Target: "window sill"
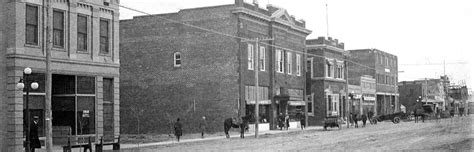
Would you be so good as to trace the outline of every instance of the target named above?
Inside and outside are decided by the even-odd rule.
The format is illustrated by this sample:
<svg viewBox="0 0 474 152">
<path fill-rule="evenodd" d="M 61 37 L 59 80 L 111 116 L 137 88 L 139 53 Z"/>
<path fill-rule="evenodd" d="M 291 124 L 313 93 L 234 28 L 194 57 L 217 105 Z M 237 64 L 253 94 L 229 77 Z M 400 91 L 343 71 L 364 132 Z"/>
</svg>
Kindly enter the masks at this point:
<svg viewBox="0 0 474 152">
<path fill-rule="evenodd" d="M 61 48 L 53 47 L 52 50 L 57 51 L 65 52 L 67 51 L 63 48 Z"/>
<path fill-rule="evenodd" d="M 77 54 L 89 54 L 89 51 L 87 50 L 83 50 L 85 51 L 76 51 Z"/>
<path fill-rule="evenodd" d="M 111 54 L 110 53 L 104 54 L 106 53 L 99 53 L 99 56 L 110 57 L 111 57 Z"/>
<path fill-rule="evenodd" d="M 26 44 L 26 42 L 24 46 L 26 47 L 35 48 L 40 48 L 42 47 L 38 44 Z"/>
</svg>

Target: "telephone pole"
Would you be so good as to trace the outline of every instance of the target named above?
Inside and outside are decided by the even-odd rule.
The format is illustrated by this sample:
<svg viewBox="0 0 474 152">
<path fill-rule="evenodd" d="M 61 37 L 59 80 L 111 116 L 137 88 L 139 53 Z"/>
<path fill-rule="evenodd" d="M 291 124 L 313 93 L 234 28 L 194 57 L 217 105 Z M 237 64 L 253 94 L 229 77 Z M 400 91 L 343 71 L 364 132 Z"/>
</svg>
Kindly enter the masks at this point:
<svg viewBox="0 0 474 152">
<path fill-rule="evenodd" d="M 46 52 L 45 50 L 46 56 L 46 76 L 45 93 L 46 93 L 45 100 L 45 133 L 46 139 L 45 143 L 46 149 L 47 152 L 52 152 L 53 147 L 52 138 L 52 114 L 51 107 L 52 99 L 51 101 L 52 91 L 52 82 L 51 63 L 51 59 L 52 37 L 51 25 L 52 15 L 52 11 L 53 13 L 52 7 L 51 0 L 46 0 L 46 25 Z"/>
<path fill-rule="evenodd" d="M 255 90 L 254 88 L 255 94 L 255 138 L 258 138 L 258 134 L 259 114 L 259 103 L 258 99 L 259 93 L 258 94 L 259 87 L 258 82 L 259 84 L 258 75 L 259 77 L 258 73 L 260 69 L 259 62 L 259 42 L 262 41 L 267 41 L 274 40 L 270 38 L 264 39 L 255 38 L 257 39 L 251 40 L 245 40 L 241 42 L 255 42 L 254 55 L 254 62 L 255 80 Z M 261 61 L 264 62 L 266 61 Z"/>
</svg>

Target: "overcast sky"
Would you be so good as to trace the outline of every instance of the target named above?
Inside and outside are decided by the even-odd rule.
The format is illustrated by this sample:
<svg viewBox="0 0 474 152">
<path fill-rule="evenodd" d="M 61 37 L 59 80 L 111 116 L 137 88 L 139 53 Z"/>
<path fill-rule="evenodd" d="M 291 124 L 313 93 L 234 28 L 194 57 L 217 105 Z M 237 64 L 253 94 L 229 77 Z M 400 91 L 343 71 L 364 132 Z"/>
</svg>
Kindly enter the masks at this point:
<svg viewBox="0 0 474 152">
<path fill-rule="evenodd" d="M 327 35 L 329 29 L 329 36 L 345 43 L 346 49 L 352 49 L 375 48 L 398 56 L 399 62 L 399 76 L 399 81 L 429 78 L 439 78 L 443 73 L 443 61 L 446 60 L 446 74 L 456 83 L 464 80 L 471 89 L 474 85 L 473 77 L 474 72 L 472 59 L 474 55 L 474 0 L 384 0 L 327 0 L 329 21 L 329 28 L 326 25 L 326 0 L 259 0 L 259 5 L 264 8 L 268 3 L 287 9 L 289 14 L 306 21 L 306 28 L 314 31 L 307 38 L 314 38 Z M 133 8 L 153 14 L 176 12 L 182 9 L 235 3 L 234 0 L 121 0 L 121 5 Z M 121 8 L 121 19 L 128 19 L 141 14 Z M 250 4 L 253 0 L 244 0 Z"/>
</svg>

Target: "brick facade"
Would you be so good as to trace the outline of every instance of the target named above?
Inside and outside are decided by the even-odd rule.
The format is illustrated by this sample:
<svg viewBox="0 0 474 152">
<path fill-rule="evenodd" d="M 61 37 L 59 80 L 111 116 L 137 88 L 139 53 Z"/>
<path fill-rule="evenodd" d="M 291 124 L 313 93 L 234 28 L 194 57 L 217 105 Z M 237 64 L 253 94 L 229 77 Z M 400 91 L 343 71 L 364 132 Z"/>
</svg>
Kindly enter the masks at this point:
<svg viewBox="0 0 474 152">
<path fill-rule="evenodd" d="M 368 75 L 373 77 L 376 81 L 376 114 L 387 114 L 400 111 L 400 105 L 398 101 L 398 97 L 399 97 L 397 84 L 398 78 L 398 60 L 397 56 L 375 49 L 361 49 L 359 50 L 349 50 L 350 54 L 350 60 L 354 62 L 352 62 L 349 62 L 349 78 L 358 78 L 364 75 Z M 352 63 L 355 62 L 356 64 Z"/>
<path fill-rule="evenodd" d="M 314 110 L 314 114 L 308 116 L 308 122 L 310 126 L 318 125 L 322 125 L 322 121 L 328 116 L 345 117 L 347 104 L 346 101 L 347 83 L 346 85 L 345 67 L 344 63 L 345 57 L 344 43 L 341 43 L 336 39 L 320 37 L 317 39 L 306 40 L 306 44 L 308 56 L 308 61 L 310 68 L 307 69 L 311 71 L 307 73 L 307 92 L 314 95 L 311 102 L 313 102 Z"/>
<path fill-rule="evenodd" d="M 113 114 L 116 115 L 113 119 L 114 135 L 119 135 L 118 129 L 120 126 L 118 117 L 119 111 L 118 107 L 119 103 L 119 86 L 118 84 L 119 78 L 118 11 L 118 0 L 112 0 L 109 6 L 105 6 L 102 0 L 87 0 L 79 2 L 76 0 L 62 1 L 52 1 L 52 6 L 55 11 L 63 12 L 64 17 L 62 38 L 63 46 L 60 48 L 53 48 L 51 54 L 52 58 L 51 68 L 53 76 L 63 75 L 68 76 L 86 76 L 97 80 L 93 82 L 95 93 L 92 93 L 93 101 L 94 121 L 95 126 L 92 127 L 95 133 L 89 135 L 94 136 L 95 141 L 103 134 L 102 123 L 102 90 L 100 86 L 100 80 L 104 77 L 113 79 L 116 83 L 113 86 L 116 95 L 112 102 L 117 105 L 113 110 Z M 34 74 L 41 75 L 45 74 L 45 48 L 46 29 L 43 25 L 46 12 L 41 1 L 35 0 L 24 0 L 22 1 L 4 1 L 0 2 L 0 17 L 1 21 L 0 28 L 0 108 L 9 109 L 0 112 L 0 151 L 23 151 L 23 142 L 25 138 L 23 127 L 23 120 L 25 117 L 23 114 L 24 105 L 23 96 L 23 91 L 16 88 L 16 85 L 23 76 L 23 69 L 27 67 L 31 68 Z M 37 9 L 37 44 L 27 44 L 27 39 L 35 37 L 26 37 L 26 12 L 27 5 Z M 82 52 L 77 51 L 77 17 L 78 13 L 88 17 L 87 32 L 88 36 L 87 41 L 88 46 L 87 51 Z M 108 34 L 109 40 L 107 44 L 109 49 L 107 54 L 99 54 L 100 50 L 99 35 L 99 24 L 100 19 L 108 19 L 109 30 Z M 44 90 L 30 96 L 30 103 L 40 101 L 44 101 Z M 53 126 L 54 129 L 55 119 L 64 118 L 67 116 L 59 116 L 54 114 L 57 109 L 53 109 Z M 40 124 L 44 124 L 44 114 L 40 113 Z M 40 87 L 44 89 L 44 80 L 34 80 L 39 81 Z M 44 108 L 40 107 L 39 110 L 44 112 Z M 40 98 L 40 100 L 33 99 L 33 97 Z M 57 80 L 53 79 L 53 85 Z M 54 108 L 54 103 L 59 101 L 52 101 Z M 44 126 L 39 126 L 43 130 Z"/>
<path fill-rule="evenodd" d="M 137 126 L 140 121 L 140 133 L 172 133 L 172 124 L 178 117 L 183 121 L 185 133 L 198 132 L 198 122 L 202 116 L 206 115 L 209 131 L 221 131 L 224 119 L 241 115 L 249 114 L 246 106 L 251 95 L 247 91 L 251 90 L 255 83 L 254 78 L 254 70 L 249 70 L 248 49 L 249 45 L 255 47 L 253 42 L 244 42 L 237 38 L 222 35 L 177 23 L 170 22 L 162 18 L 176 20 L 188 24 L 235 36 L 247 38 L 263 38 L 272 37 L 276 40 L 263 42 L 295 50 L 304 51 L 304 38 L 311 32 L 302 25 L 291 24 L 288 20 L 279 21 L 271 21 L 271 14 L 283 10 L 283 16 L 287 15 L 284 9 L 272 7 L 266 9 L 258 8 L 253 5 L 237 0 L 236 4 L 187 9 L 183 9 L 176 13 L 139 16 L 129 20 L 120 21 L 121 49 L 121 86 L 122 132 L 129 133 L 138 133 Z M 276 103 L 273 97 L 280 88 L 304 90 L 304 75 L 298 76 L 294 73 L 290 75 L 275 73 L 275 48 L 261 44 L 266 49 L 265 60 L 265 71 L 259 71 L 259 89 L 266 93 L 266 97 L 259 98 L 273 101 L 266 107 L 273 107 L 272 117 L 276 117 Z M 179 66 L 175 66 L 175 56 L 178 52 L 180 61 Z M 296 63 L 293 63 L 293 71 L 296 71 Z M 303 63 L 303 55 L 301 55 L 301 66 Z M 293 22 L 302 23 L 290 18 Z M 273 118 L 268 118 L 272 123 Z"/>
</svg>

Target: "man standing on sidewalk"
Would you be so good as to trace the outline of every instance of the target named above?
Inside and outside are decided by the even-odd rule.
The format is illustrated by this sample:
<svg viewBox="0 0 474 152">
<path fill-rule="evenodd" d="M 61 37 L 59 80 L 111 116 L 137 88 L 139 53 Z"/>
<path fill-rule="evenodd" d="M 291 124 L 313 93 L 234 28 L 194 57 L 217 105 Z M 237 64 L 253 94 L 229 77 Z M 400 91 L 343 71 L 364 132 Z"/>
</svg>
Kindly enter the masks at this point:
<svg viewBox="0 0 474 152">
<path fill-rule="evenodd" d="M 206 131 L 207 125 L 206 118 L 207 117 L 203 116 L 199 124 L 199 128 L 201 132 L 201 138 L 204 138 L 204 134 Z"/>
<path fill-rule="evenodd" d="M 175 135 L 177 139 L 178 143 L 180 139 L 180 136 L 182 136 L 182 124 L 180 122 L 180 118 L 177 118 L 177 122 L 175 122 L 174 127 Z"/>
</svg>

